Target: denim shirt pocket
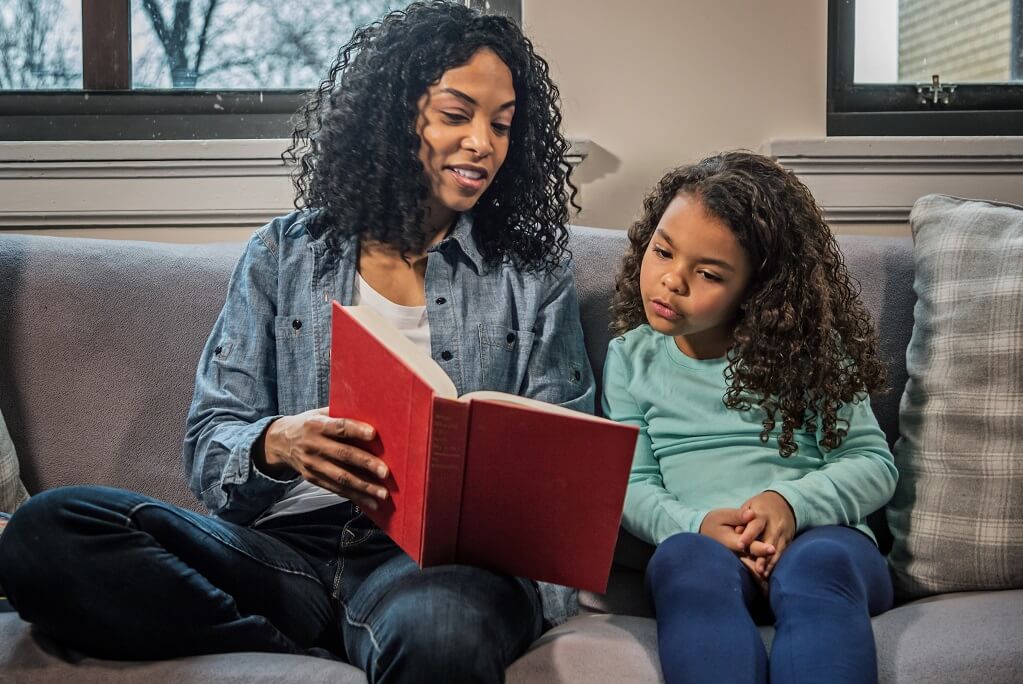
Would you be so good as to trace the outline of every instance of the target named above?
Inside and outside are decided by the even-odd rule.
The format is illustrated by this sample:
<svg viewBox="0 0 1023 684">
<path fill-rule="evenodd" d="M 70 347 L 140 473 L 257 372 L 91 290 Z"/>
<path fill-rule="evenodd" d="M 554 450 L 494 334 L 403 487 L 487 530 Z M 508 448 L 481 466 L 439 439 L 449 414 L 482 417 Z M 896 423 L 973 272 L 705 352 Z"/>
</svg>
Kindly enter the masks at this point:
<svg viewBox="0 0 1023 684">
<path fill-rule="evenodd" d="M 281 414 L 292 415 L 317 407 L 310 405 L 310 391 L 315 395 L 316 379 L 316 363 L 312 324 L 299 315 L 275 315 L 274 324 L 276 346 L 278 407 Z"/>
<path fill-rule="evenodd" d="M 516 393 L 522 385 L 527 372 L 535 335 L 532 331 L 517 330 L 500 325 L 483 323 L 478 326 L 481 369 L 483 385 L 486 389 Z"/>
</svg>

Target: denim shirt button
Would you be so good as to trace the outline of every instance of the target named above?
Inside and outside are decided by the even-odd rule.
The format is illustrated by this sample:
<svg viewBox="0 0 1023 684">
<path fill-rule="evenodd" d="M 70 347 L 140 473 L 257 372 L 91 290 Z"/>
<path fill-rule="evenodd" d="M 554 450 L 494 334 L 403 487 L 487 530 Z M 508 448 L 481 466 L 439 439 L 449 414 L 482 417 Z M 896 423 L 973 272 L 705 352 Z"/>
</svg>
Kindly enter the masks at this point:
<svg viewBox="0 0 1023 684">
<path fill-rule="evenodd" d="M 302 321 L 298 319 L 296 319 L 292 321 L 292 326 L 295 330 L 299 330 L 302 326 Z"/>
<path fill-rule="evenodd" d="M 572 375 L 573 379 L 573 380 L 578 381 L 581 379 L 581 375 L 579 371 L 575 370 Z"/>
<path fill-rule="evenodd" d="M 214 355 L 218 356 L 222 353 L 223 347 L 218 345 L 214 350 Z"/>
<path fill-rule="evenodd" d="M 513 343 L 516 339 L 516 335 L 513 333 L 509 333 L 506 337 L 506 341 L 509 343 Z"/>
<path fill-rule="evenodd" d="M 452 359 L 453 355 L 450 351 L 446 350 L 441 353 L 441 357 L 444 361 L 448 361 Z"/>
<path fill-rule="evenodd" d="M 438 305 L 443 305 L 447 302 L 446 298 L 442 297 L 438 297 L 437 299 L 436 297 L 435 303 Z"/>
</svg>

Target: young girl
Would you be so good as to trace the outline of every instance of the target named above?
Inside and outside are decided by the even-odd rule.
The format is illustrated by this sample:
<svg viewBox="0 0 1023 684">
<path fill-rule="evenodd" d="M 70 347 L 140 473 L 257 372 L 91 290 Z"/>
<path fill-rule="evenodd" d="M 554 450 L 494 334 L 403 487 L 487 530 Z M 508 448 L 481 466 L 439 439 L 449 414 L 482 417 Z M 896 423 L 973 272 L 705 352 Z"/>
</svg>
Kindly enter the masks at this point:
<svg viewBox="0 0 1023 684">
<path fill-rule="evenodd" d="M 627 530 L 658 547 L 646 571 L 647 590 L 656 610 L 661 667 L 668 682 L 873 682 L 878 677 L 870 617 L 891 607 L 892 590 L 885 562 L 864 519 L 892 496 L 897 475 L 885 438 L 871 411 L 868 394 L 884 387 L 884 369 L 878 358 L 876 336 L 832 236 L 807 188 L 792 174 L 763 156 L 733 151 L 666 174 L 645 201 L 643 217 L 633 225 L 612 309 L 614 332 L 605 367 L 604 408 L 609 417 L 641 427 L 622 520 Z M 769 662 L 753 616 L 773 614 L 775 631 Z"/>
<path fill-rule="evenodd" d="M 268 223 L 251 238 L 230 281 L 225 304 L 199 361 L 183 454 L 191 489 L 213 515 L 205 516 L 132 492 L 89 486 L 46 491 L 20 508 L 0 541 L 0 579 L 20 615 L 65 644 L 101 658 L 147 659 L 226 651 L 269 651 L 334 655 L 364 669 L 370 682 L 493 682 L 503 680 L 505 668 L 538 637 L 543 626 L 563 621 L 573 607 L 571 591 L 472 567 L 451 565 L 422 570 L 360 512 L 386 497 L 387 465 L 363 448 L 374 426 L 326 415 L 331 300 L 374 306 L 435 358 L 462 392 L 500 389 L 592 412 L 594 384 L 585 353 L 572 274 L 565 258 L 568 182 L 558 94 L 544 63 L 512 20 L 479 14 L 457 2 L 415 3 L 355 33 L 306 108 L 291 151 L 299 163 L 297 212 Z"/>
</svg>

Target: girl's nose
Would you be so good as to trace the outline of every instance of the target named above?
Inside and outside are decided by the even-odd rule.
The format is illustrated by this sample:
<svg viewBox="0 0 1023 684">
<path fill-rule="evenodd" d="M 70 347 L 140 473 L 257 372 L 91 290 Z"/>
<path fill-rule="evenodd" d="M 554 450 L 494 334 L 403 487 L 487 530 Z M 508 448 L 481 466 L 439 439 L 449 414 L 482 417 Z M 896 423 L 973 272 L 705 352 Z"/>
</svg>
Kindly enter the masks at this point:
<svg viewBox="0 0 1023 684">
<path fill-rule="evenodd" d="M 662 284 L 669 290 L 676 293 L 685 295 L 688 291 L 688 286 L 684 277 L 676 271 L 669 270 L 665 272 L 662 278 Z"/>
</svg>

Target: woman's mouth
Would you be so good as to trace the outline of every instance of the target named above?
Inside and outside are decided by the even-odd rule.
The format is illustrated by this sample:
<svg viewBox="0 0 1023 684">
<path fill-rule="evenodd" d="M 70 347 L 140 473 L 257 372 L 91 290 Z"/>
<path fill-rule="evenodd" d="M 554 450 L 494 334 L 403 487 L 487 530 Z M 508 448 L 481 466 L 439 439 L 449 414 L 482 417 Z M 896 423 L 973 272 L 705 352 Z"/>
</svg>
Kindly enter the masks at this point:
<svg viewBox="0 0 1023 684">
<path fill-rule="evenodd" d="M 676 320 L 682 317 L 681 315 L 661 300 L 657 299 L 650 300 L 651 307 L 657 315 L 667 320 Z"/>
<path fill-rule="evenodd" d="M 468 190 L 477 191 L 483 188 L 486 182 L 487 177 L 487 173 L 483 170 L 466 167 L 447 167 L 447 170 L 451 175 L 457 185 Z"/>
</svg>

